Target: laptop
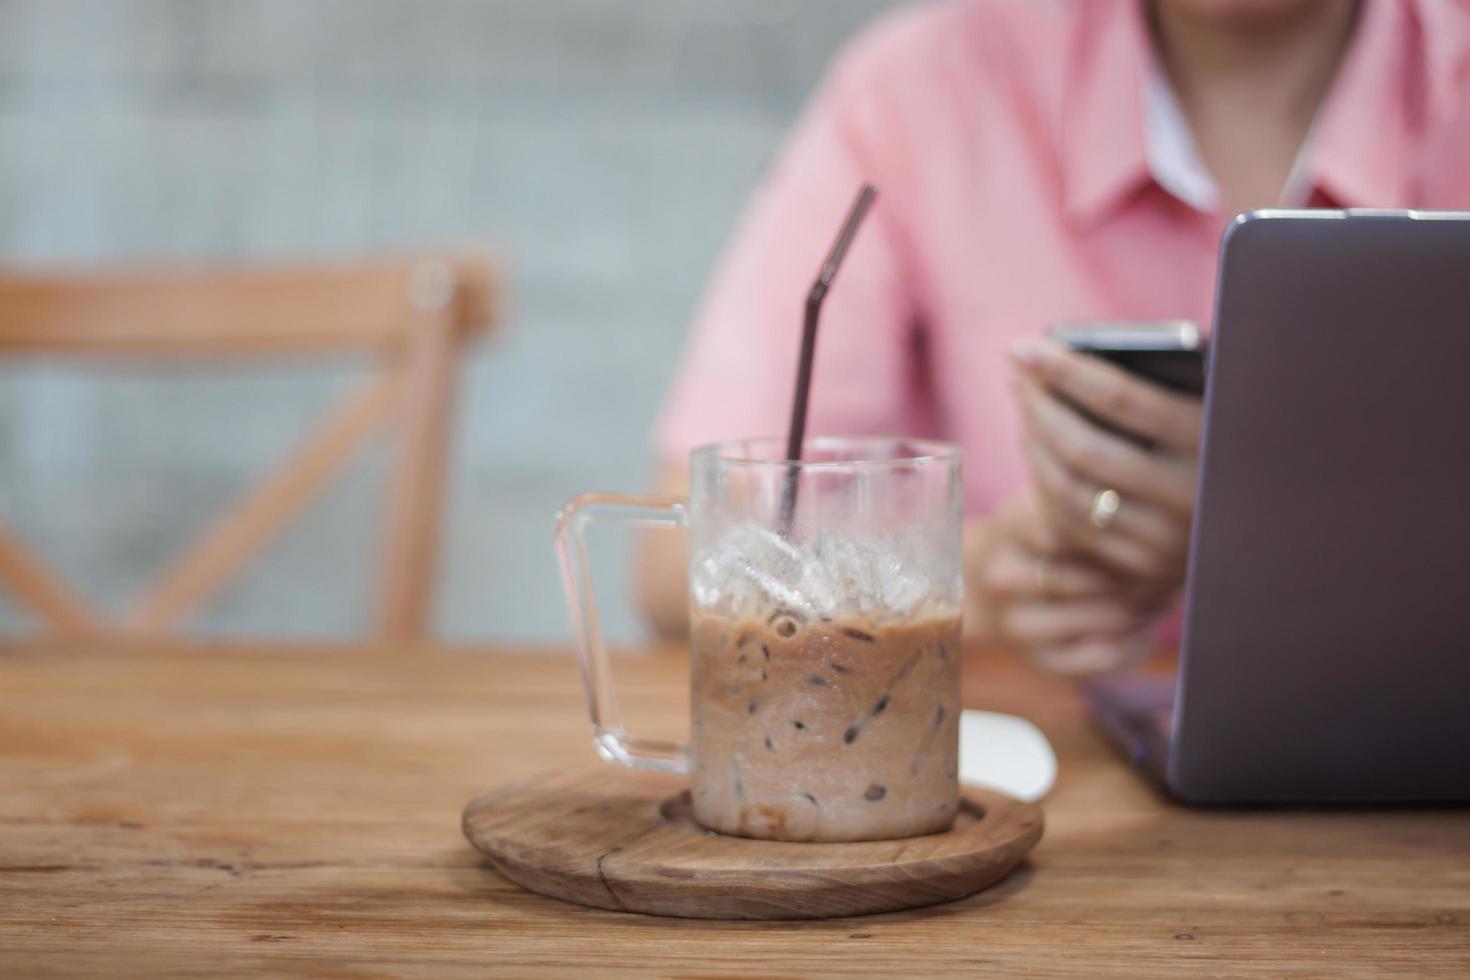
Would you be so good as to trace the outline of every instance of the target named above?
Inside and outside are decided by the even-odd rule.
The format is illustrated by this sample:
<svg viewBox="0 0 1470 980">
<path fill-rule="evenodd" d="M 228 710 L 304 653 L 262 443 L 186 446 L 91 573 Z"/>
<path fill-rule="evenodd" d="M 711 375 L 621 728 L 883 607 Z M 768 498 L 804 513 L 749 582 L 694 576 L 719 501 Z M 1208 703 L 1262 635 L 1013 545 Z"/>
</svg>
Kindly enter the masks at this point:
<svg viewBox="0 0 1470 980">
<path fill-rule="evenodd" d="M 1213 803 L 1470 802 L 1470 212 L 1313 210 L 1256 212 L 1237 218 L 1224 235 L 1205 403 L 1205 430 L 1177 677 L 1126 675 L 1094 680 L 1085 689 L 1103 731 L 1182 802 Z"/>
</svg>

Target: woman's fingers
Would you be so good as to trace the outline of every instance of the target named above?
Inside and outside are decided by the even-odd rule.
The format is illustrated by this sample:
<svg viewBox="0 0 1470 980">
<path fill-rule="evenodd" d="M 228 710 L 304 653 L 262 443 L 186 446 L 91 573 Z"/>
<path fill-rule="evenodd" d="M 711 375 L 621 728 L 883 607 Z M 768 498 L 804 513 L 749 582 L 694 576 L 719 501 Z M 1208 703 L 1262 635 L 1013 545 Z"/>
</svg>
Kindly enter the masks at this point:
<svg viewBox="0 0 1470 980">
<path fill-rule="evenodd" d="M 1069 470 L 1095 487 L 1110 487 L 1127 499 L 1155 504 L 1187 518 L 1193 514 L 1195 471 L 1194 456 L 1170 456 L 1151 452 L 1123 438 L 1104 431 L 1085 419 L 1030 378 L 1022 378 L 1018 387 L 1024 421 L 1029 435 L 1043 445 Z"/>
<path fill-rule="evenodd" d="M 973 586 L 984 598 L 985 619 L 996 638 L 1028 653 L 1045 650 L 1065 651 L 1069 669 L 1090 670 L 1089 665 L 1117 659 L 1118 637 L 1137 636 L 1141 627 L 1164 607 L 1170 590 L 1169 584 L 1135 575 L 1123 575 L 1068 547 L 1066 540 L 1046 521 L 1049 510 L 1041 492 L 1033 490 L 1010 500 L 995 515 L 994 533 L 998 535 Z"/>
<path fill-rule="evenodd" d="M 1112 522 L 1106 529 L 1098 528 L 1092 520 L 1092 507 L 1099 488 L 1080 479 L 1063 465 L 1043 443 L 1033 439 L 1028 443 L 1027 450 L 1034 478 L 1049 505 L 1050 517 L 1072 545 L 1110 566 L 1130 575 L 1149 579 L 1171 577 L 1182 571 L 1182 558 L 1187 550 L 1188 524 L 1179 517 L 1143 501 L 1131 499 L 1122 503 Z"/>
<path fill-rule="evenodd" d="M 1051 673 L 1066 675 L 1081 676 L 1117 671 L 1142 659 L 1150 650 L 1149 636 L 1145 633 L 1135 633 L 1119 637 L 1092 637 L 1026 650 L 1026 656 L 1039 667 Z"/>
<path fill-rule="evenodd" d="M 1059 525 L 1050 512 L 1049 508 L 1039 493 L 1033 491 L 1027 493 L 1013 505 L 1008 515 L 1007 532 L 1013 541 L 1034 554 L 1053 556 L 1063 552 L 1068 543 Z"/>
<path fill-rule="evenodd" d="M 1202 404 L 1199 399 L 1174 393 L 1136 377 L 1106 361 L 1070 350 L 1049 341 L 1024 341 L 1014 349 L 1015 357 L 1025 371 L 1044 385 L 1100 417 L 1153 442 L 1177 451 L 1192 452 L 1198 450 L 1202 423 Z"/>
<path fill-rule="evenodd" d="M 1050 557 L 1017 547 L 1006 547 L 998 552 L 985 570 L 984 588 L 993 595 L 1013 600 L 1020 598 L 1071 598 L 1098 597 L 1116 594 L 1120 588 L 1116 579 L 1097 567 L 1069 558 Z"/>
<path fill-rule="evenodd" d="M 1140 615 L 1119 597 L 1039 600 L 1017 602 L 1004 611 L 1001 618 L 1002 630 L 1011 640 L 1024 646 L 1032 647 L 1068 642 L 1090 637 L 1119 635 L 1137 626 Z"/>
</svg>

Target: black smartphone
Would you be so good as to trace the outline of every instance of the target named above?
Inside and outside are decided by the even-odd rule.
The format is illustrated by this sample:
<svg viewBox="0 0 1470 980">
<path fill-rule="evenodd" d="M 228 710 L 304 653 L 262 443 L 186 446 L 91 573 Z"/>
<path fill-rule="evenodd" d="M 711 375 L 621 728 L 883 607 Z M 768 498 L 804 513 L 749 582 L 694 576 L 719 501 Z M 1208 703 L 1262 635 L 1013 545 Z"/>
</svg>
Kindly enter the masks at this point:
<svg viewBox="0 0 1470 980">
<path fill-rule="evenodd" d="M 1189 320 L 1060 323 L 1048 331 L 1049 338 L 1070 348 L 1108 361 L 1139 377 L 1169 390 L 1195 397 L 1203 397 L 1206 379 L 1205 344 L 1198 326 Z M 1147 446 L 1150 440 L 1126 430 L 1077 405 L 1072 405 L 1078 412 L 1101 428 Z"/>
<path fill-rule="evenodd" d="M 1205 343 L 1199 327 L 1189 320 L 1137 321 L 1061 323 L 1048 332 L 1049 338 L 1075 350 L 1104 359 L 1139 377 L 1176 392 L 1202 397 L 1205 387 Z"/>
</svg>

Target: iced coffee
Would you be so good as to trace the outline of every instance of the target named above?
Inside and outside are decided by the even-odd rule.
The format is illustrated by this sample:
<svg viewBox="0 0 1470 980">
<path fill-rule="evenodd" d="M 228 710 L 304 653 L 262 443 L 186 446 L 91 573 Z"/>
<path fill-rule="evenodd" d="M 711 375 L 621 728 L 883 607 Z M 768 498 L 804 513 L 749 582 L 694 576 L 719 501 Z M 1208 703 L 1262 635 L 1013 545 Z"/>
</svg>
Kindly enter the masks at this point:
<svg viewBox="0 0 1470 980">
<path fill-rule="evenodd" d="M 771 528 L 743 522 L 707 539 L 691 575 L 691 793 L 695 818 L 710 829 L 733 835 L 792 841 L 849 841 L 907 837 L 945 830 L 956 816 L 960 667 L 959 593 L 945 563 L 932 560 L 933 546 L 923 535 L 819 532 L 797 540 Z"/>
<path fill-rule="evenodd" d="M 749 439 L 700 447 L 691 454 L 689 496 L 683 499 L 588 493 L 570 502 L 558 517 L 558 544 L 579 640 L 578 650 L 597 750 L 609 761 L 689 776 L 693 815 L 710 831 L 761 839 L 827 842 L 905 838 L 948 829 L 958 810 L 957 761 L 960 702 L 960 610 L 963 600 L 963 484 L 959 451 L 951 445 L 922 439 L 875 437 L 811 437 L 796 461 L 782 439 Z M 639 738 L 622 726 L 591 589 L 583 528 L 594 519 L 686 526 L 690 541 L 691 735 L 688 743 Z"/>
<path fill-rule="evenodd" d="M 960 623 L 957 615 L 937 613 L 891 623 L 852 618 L 806 621 L 779 611 L 767 621 L 697 615 L 692 624 L 692 797 L 695 816 L 702 825 L 727 834 L 793 841 L 851 841 L 917 836 L 947 829 L 957 812 L 957 746 L 960 705 Z"/>
</svg>

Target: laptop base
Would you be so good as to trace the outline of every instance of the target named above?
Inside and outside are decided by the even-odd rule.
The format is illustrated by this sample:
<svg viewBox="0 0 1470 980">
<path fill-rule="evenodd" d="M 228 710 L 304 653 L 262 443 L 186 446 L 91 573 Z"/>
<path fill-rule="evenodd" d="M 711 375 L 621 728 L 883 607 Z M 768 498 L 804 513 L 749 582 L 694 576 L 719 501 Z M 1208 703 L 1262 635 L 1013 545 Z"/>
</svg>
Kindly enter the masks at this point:
<svg viewBox="0 0 1470 980">
<path fill-rule="evenodd" d="M 1091 679 L 1083 684 L 1082 690 L 1104 735 L 1130 764 L 1146 772 L 1165 788 L 1169 745 L 1173 724 L 1177 678 L 1170 674 L 1129 674 Z"/>
</svg>

